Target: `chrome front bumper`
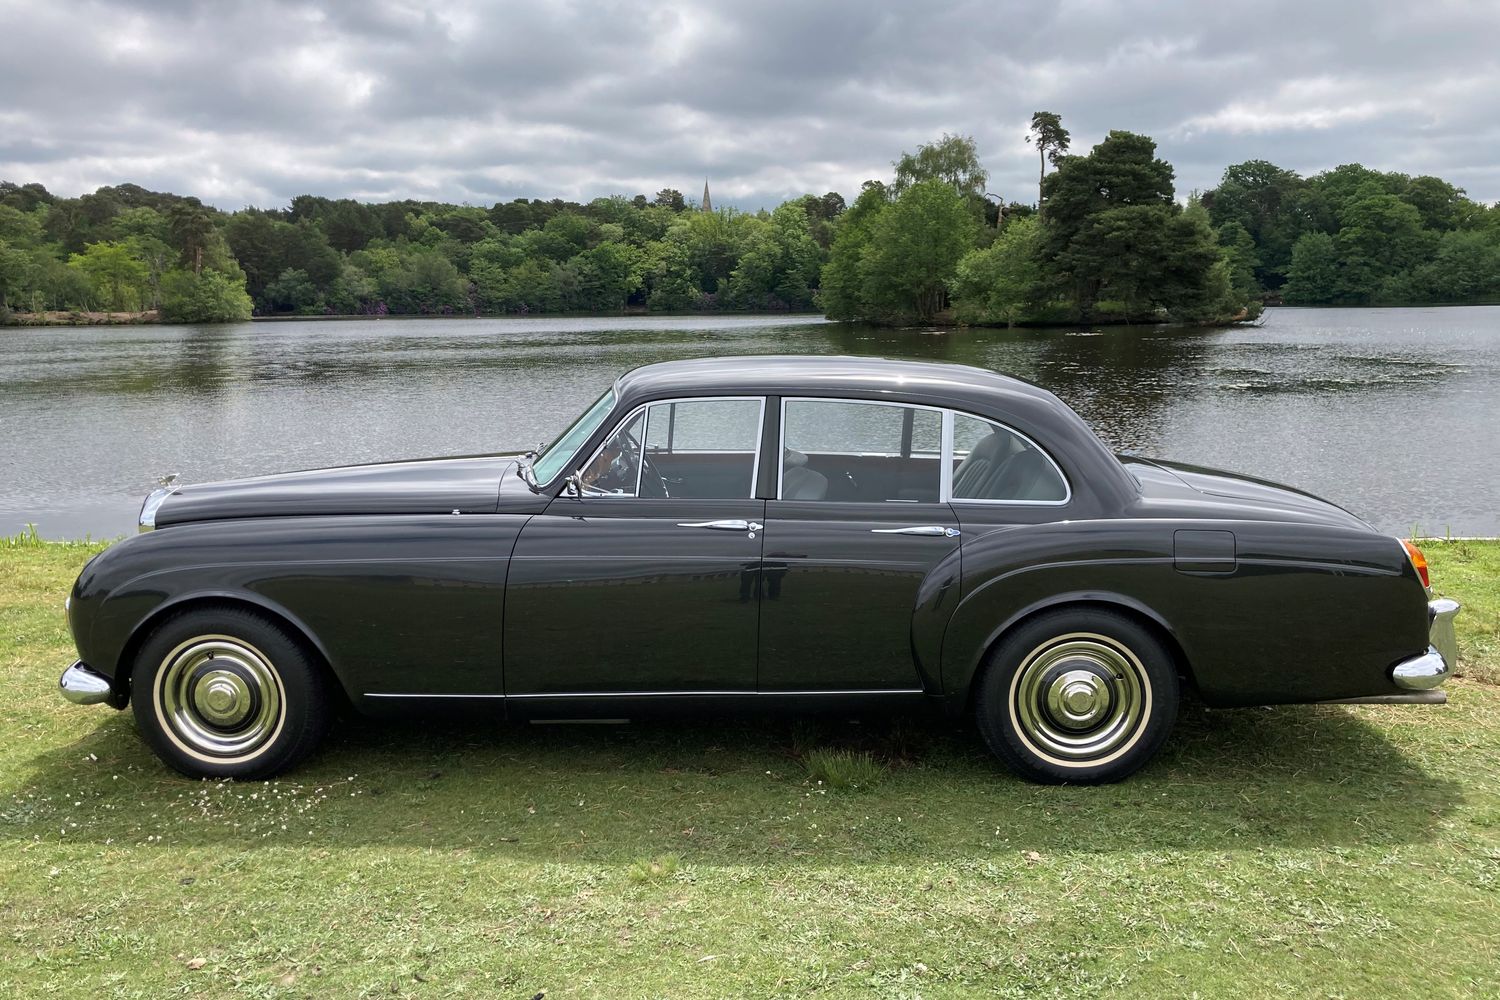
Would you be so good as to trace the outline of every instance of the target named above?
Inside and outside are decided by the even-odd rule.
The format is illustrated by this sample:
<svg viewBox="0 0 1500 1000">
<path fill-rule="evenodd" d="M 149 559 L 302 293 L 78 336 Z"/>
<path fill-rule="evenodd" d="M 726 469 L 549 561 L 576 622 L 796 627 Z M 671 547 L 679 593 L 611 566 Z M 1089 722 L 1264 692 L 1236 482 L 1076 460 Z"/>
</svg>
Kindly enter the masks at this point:
<svg viewBox="0 0 1500 1000">
<path fill-rule="evenodd" d="M 63 698 L 74 704 L 95 704 L 107 702 L 113 693 L 109 679 L 91 669 L 81 661 L 76 661 L 63 672 L 59 681 L 60 692 Z"/>
<path fill-rule="evenodd" d="M 1429 601 L 1429 647 L 1426 653 L 1398 663 L 1392 670 L 1392 681 L 1400 688 L 1415 691 L 1429 690 L 1440 685 L 1450 677 L 1457 664 L 1457 650 L 1454 619 L 1461 607 L 1458 602 L 1446 597 Z"/>
</svg>

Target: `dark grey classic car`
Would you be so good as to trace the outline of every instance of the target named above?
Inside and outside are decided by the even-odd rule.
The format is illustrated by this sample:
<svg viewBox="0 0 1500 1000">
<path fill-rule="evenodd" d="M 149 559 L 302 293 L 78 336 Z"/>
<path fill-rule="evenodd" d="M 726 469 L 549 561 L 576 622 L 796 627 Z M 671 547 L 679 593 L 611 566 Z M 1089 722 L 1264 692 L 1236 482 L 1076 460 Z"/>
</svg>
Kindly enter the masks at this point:
<svg viewBox="0 0 1500 1000">
<path fill-rule="evenodd" d="M 1168 737 L 1185 687 L 1213 707 L 1352 700 L 1435 703 L 1455 661 L 1452 600 L 1431 600 L 1421 552 L 1330 503 L 1288 487 L 1222 472 L 1112 454 L 1078 416 L 1045 389 L 981 369 L 941 364 L 849 358 L 755 357 L 660 363 L 625 374 L 542 451 L 338 468 L 155 490 L 143 504 L 141 532 L 86 564 L 67 603 L 80 659 L 61 676 L 65 698 L 133 707 L 140 730 L 165 762 L 190 775 L 262 777 L 287 769 L 316 746 L 336 701 L 370 715 L 463 708 L 489 710 L 514 719 L 632 718 L 651 711 L 858 710 L 926 705 L 973 718 L 992 751 L 1022 776 L 1051 783 L 1115 781 L 1145 764 Z"/>
</svg>

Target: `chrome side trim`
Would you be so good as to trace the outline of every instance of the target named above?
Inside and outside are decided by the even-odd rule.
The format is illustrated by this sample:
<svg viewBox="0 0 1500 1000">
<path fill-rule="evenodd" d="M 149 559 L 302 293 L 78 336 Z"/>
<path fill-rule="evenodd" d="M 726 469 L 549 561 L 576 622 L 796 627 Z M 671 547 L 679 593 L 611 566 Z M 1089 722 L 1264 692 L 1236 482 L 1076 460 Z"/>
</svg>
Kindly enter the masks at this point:
<svg viewBox="0 0 1500 1000">
<path fill-rule="evenodd" d="M 725 696 L 831 696 L 854 695 L 905 695 L 926 693 L 920 688 L 901 689 L 778 690 L 772 691 L 760 691 L 740 689 L 718 690 L 581 692 L 495 694 L 458 694 L 382 693 L 366 692 L 363 697 L 376 698 L 399 698 L 492 699 L 509 698 L 518 700 L 560 698 L 688 697 Z"/>
<path fill-rule="evenodd" d="M 107 702 L 112 693 L 110 681 L 102 675 L 92 670 L 80 661 L 76 661 L 61 674 L 59 685 L 61 696 L 70 703 L 83 705 Z"/>
<path fill-rule="evenodd" d="M 438 693 L 383 693 L 365 692 L 362 697 L 373 698 L 416 698 L 439 699 L 502 699 L 507 697 L 503 694 L 486 694 L 482 693 L 470 694 Z"/>
<path fill-rule="evenodd" d="M 939 525 L 924 525 L 895 528 L 881 529 L 870 529 L 872 533 L 895 534 L 923 536 L 954 537 L 961 535 L 961 529 Z"/>
<path fill-rule="evenodd" d="M 581 692 L 496 694 L 490 693 L 463 694 L 447 693 L 405 693 L 365 692 L 362 697 L 371 698 L 472 699 L 510 699 L 519 700 L 585 698 L 607 698 L 759 696 L 832 696 L 869 695 L 921 695 L 927 693 L 921 688 L 900 689 L 777 690 L 759 691 L 738 689 L 722 690 Z"/>
</svg>

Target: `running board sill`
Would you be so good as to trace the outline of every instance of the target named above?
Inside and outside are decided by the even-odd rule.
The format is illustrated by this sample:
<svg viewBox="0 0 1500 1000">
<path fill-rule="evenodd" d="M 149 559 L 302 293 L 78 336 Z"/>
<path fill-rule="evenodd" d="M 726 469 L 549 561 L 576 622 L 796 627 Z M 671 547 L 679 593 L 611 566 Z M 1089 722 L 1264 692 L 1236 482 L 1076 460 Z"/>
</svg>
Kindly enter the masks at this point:
<svg viewBox="0 0 1500 1000">
<path fill-rule="evenodd" d="M 1331 700 L 1322 702 L 1319 704 L 1382 705 L 1402 705 L 1406 704 L 1423 705 L 1445 705 L 1448 700 L 1447 693 L 1439 688 L 1405 693 Z"/>
</svg>

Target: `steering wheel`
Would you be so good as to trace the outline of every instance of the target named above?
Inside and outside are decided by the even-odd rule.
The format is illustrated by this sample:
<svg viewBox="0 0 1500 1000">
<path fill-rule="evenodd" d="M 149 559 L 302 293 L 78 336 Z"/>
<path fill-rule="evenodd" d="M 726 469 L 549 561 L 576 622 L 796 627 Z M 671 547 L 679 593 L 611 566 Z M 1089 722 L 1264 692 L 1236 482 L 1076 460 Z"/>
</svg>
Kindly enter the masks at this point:
<svg viewBox="0 0 1500 1000">
<path fill-rule="evenodd" d="M 641 495 L 649 497 L 670 498 L 670 493 L 667 479 L 659 470 L 648 454 L 642 452 L 641 457 L 643 473 L 641 487 Z"/>
<path fill-rule="evenodd" d="M 633 485 L 634 471 L 641 469 L 641 496 L 666 498 L 670 496 L 666 481 L 651 461 L 645 450 L 629 430 L 621 432 L 618 453 L 611 464 L 610 475 L 617 483 Z"/>
</svg>

